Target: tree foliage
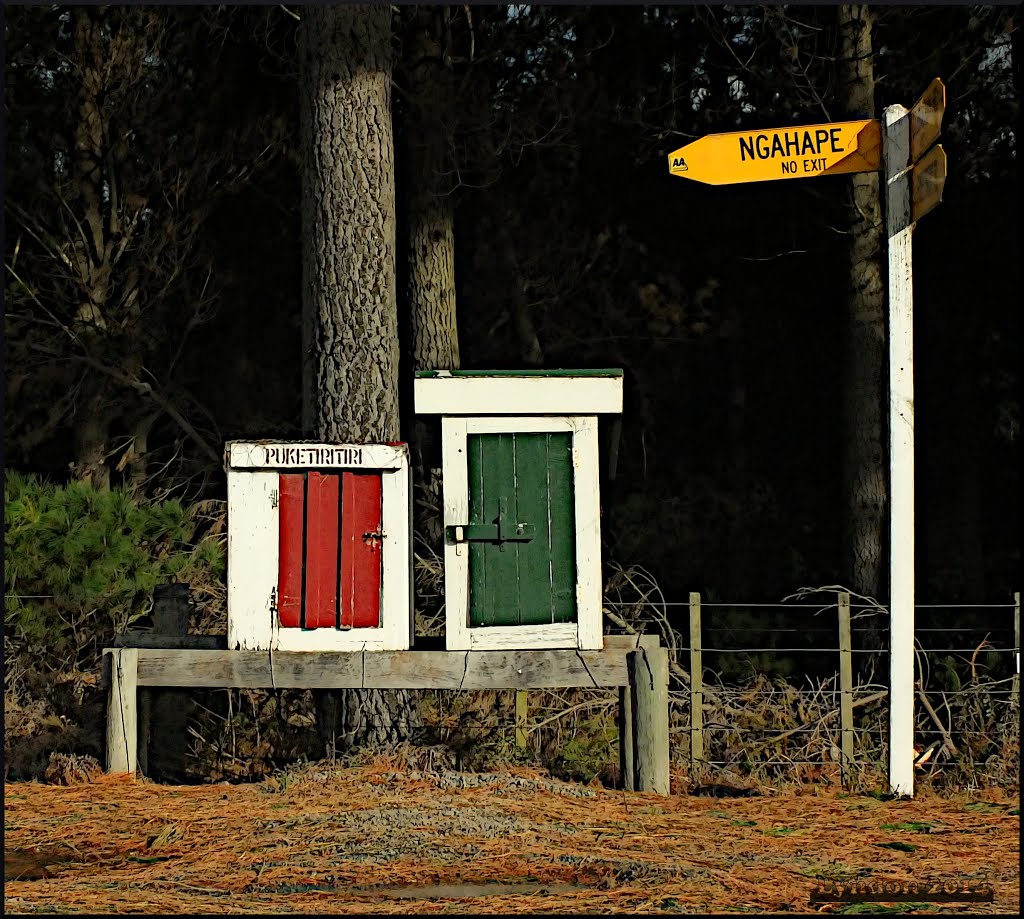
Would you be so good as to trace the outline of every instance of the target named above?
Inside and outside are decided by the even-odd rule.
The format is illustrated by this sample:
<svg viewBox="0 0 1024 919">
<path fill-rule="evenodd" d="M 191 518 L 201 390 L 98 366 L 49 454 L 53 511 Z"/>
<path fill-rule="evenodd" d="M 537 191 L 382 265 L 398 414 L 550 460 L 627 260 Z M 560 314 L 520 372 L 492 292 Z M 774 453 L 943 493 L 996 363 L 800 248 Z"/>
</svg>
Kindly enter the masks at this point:
<svg viewBox="0 0 1024 919">
<path fill-rule="evenodd" d="M 841 461 L 844 426 L 841 375 L 852 197 L 846 176 L 710 189 L 666 175 L 664 154 L 708 132 L 875 116 L 889 103 L 911 104 L 935 75 L 949 87 L 943 138 L 951 166 L 943 202 L 915 233 L 921 594 L 1006 592 L 1019 565 L 1019 536 L 1002 508 L 1015 504 L 1019 486 L 1019 223 L 1012 202 L 1018 199 L 1019 15 L 999 6 L 873 7 L 874 111 L 851 111 L 838 82 L 841 43 L 835 7 L 497 7 L 403 8 L 393 19 L 397 191 L 407 201 L 429 162 L 434 192 L 452 202 L 460 361 L 464 367 L 623 366 L 628 376 L 622 427 L 603 432 L 604 526 L 609 555 L 650 568 L 669 592 L 776 598 L 798 584 L 843 580 Z M 16 7 L 7 15 L 6 357 L 8 456 L 21 468 L 100 482 L 146 467 L 136 481 L 162 493 L 221 495 L 220 442 L 230 436 L 299 437 L 303 348 L 297 22 L 284 8 Z M 399 279 L 400 373 L 411 365 L 410 286 Z M 402 436 L 411 436 L 411 400 L 402 388 Z M 416 41 L 424 10 L 432 20 L 429 41 Z M 443 108 L 427 98 L 444 76 Z M 414 166 L 418 141 L 432 152 Z"/>
<path fill-rule="evenodd" d="M 225 555 L 222 540 L 200 525 L 198 509 L 174 500 L 147 503 L 118 488 L 98 491 L 82 481 L 59 485 L 10 470 L 4 479 L 5 643 L 9 679 L 29 668 L 34 671 L 92 669 L 98 665 L 98 651 L 147 613 L 154 586 L 168 582 L 207 583 L 224 575 Z"/>
</svg>

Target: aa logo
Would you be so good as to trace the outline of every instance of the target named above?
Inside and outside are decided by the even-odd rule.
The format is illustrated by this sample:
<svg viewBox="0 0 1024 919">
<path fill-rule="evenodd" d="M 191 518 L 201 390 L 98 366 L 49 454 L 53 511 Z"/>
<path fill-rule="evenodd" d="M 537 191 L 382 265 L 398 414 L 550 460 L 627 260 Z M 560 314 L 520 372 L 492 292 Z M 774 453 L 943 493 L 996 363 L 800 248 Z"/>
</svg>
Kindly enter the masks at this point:
<svg viewBox="0 0 1024 919">
<path fill-rule="evenodd" d="M 688 171 L 688 167 L 685 161 L 682 157 L 674 157 L 672 161 L 671 168 L 672 172 L 679 172 Z"/>
</svg>

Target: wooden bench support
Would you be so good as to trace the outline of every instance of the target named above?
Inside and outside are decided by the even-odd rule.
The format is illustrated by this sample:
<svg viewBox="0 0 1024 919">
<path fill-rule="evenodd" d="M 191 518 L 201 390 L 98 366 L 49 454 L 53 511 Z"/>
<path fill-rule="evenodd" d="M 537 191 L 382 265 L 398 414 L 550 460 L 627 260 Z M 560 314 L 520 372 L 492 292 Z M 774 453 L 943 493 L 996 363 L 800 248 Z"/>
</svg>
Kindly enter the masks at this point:
<svg viewBox="0 0 1024 919">
<path fill-rule="evenodd" d="M 667 650 L 659 647 L 640 649 L 629 653 L 626 658 L 628 683 L 624 690 L 623 720 L 625 729 L 622 733 L 620 742 L 625 751 L 624 770 L 624 784 L 627 789 L 669 795 L 668 666 Z"/>
<path fill-rule="evenodd" d="M 606 636 L 604 650 L 429 651 L 369 652 L 283 652 L 125 648 L 105 649 L 110 672 L 107 735 L 107 771 L 135 772 L 138 767 L 137 720 L 137 691 L 138 687 L 424 689 L 475 690 L 480 689 L 621 688 L 623 773 L 626 789 L 668 794 L 668 678 L 667 651 L 660 647 L 657 636 Z"/>
<path fill-rule="evenodd" d="M 105 650 L 105 661 L 109 667 L 106 745 L 107 772 L 135 774 L 138 764 L 137 678 L 139 649 L 124 648 Z"/>
</svg>

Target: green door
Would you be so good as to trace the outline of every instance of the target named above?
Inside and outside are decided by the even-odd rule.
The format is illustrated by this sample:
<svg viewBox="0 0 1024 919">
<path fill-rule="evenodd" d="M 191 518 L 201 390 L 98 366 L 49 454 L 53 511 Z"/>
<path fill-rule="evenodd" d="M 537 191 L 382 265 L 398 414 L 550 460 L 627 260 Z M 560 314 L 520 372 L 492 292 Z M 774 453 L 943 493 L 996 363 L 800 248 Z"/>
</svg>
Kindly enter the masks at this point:
<svg viewBox="0 0 1024 919">
<path fill-rule="evenodd" d="M 571 433 L 515 433 L 467 435 L 470 521 L 466 529 L 469 545 L 470 625 L 474 627 L 567 623 L 576 621 L 575 524 Z"/>
</svg>

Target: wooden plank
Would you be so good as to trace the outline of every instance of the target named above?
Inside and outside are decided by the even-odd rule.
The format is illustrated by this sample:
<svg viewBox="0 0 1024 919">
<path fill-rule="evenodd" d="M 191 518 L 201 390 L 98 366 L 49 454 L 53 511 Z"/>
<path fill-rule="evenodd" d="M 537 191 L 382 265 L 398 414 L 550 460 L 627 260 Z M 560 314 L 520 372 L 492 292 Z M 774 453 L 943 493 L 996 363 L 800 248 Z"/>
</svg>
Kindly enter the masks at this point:
<svg viewBox="0 0 1024 919">
<path fill-rule="evenodd" d="M 463 525 L 469 520 L 469 490 L 467 446 L 467 418 L 442 417 L 442 421 L 443 517 L 445 526 Z M 469 553 L 467 544 L 445 539 L 444 556 L 445 626 L 446 647 L 450 650 L 468 650 L 472 647 L 471 631 L 469 627 Z"/>
<path fill-rule="evenodd" d="M 366 536 L 382 532 L 382 482 L 380 474 L 352 473 L 343 473 L 341 569 L 342 626 L 357 628 L 377 628 L 380 624 L 380 603 L 382 568 L 382 539 Z"/>
<path fill-rule="evenodd" d="M 270 647 L 275 626 L 275 615 L 270 604 L 278 586 L 278 531 L 279 477 L 276 472 L 241 472 L 228 470 L 228 556 L 227 560 L 228 648 L 253 649 Z"/>
<path fill-rule="evenodd" d="M 529 415 L 622 413 L 622 377 L 443 377 L 417 378 L 414 383 L 415 414 L 467 415 L 472 416 L 495 415 Z"/>
<path fill-rule="evenodd" d="M 578 647 L 585 649 L 602 648 L 603 628 L 601 556 L 601 513 L 599 479 L 598 425 L 596 416 L 569 418 L 573 433 L 573 482 L 576 529 L 575 534 L 576 554 Z"/>
<path fill-rule="evenodd" d="M 282 474 L 279 479 L 279 565 L 278 588 L 278 616 L 281 628 L 300 628 L 302 623 L 304 543 L 306 495 L 306 475 L 301 474 Z"/>
<path fill-rule="evenodd" d="M 631 701 L 634 771 L 634 790 L 668 796 L 670 790 L 669 769 L 668 690 L 668 656 L 665 648 L 628 651 L 626 660 L 628 680 Z"/>
<path fill-rule="evenodd" d="M 138 753 L 137 693 L 139 655 L 148 653 L 137 649 L 105 649 L 104 654 L 109 664 L 109 674 L 106 737 L 106 767 L 108 772 L 135 774 L 137 769 Z"/>
<path fill-rule="evenodd" d="M 529 689 L 568 687 L 615 687 L 627 684 L 626 657 L 632 652 L 629 647 L 621 646 L 598 651 L 581 651 L 572 649 L 462 652 L 440 651 L 359 652 L 182 651 L 138 649 L 138 685 L 263 688 L 292 688 Z M 657 651 L 643 643 L 640 649 Z"/>
<path fill-rule="evenodd" d="M 511 550 L 494 543 L 473 541 L 469 545 L 470 627 L 508 626 L 517 625 L 519 604 L 516 557 L 517 547 Z M 495 522 L 499 511 L 499 498 L 514 495 L 515 479 L 512 452 L 513 434 L 470 433 L 467 440 L 469 487 L 470 524 L 482 525 Z"/>
<path fill-rule="evenodd" d="M 538 625 L 525 625 L 482 627 L 473 628 L 469 634 L 470 648 L 475 651 L 496 650 L 512 650 L 572 648 L 578 645 L 578 627 L 576 622 Z"/>
<path fill-rule="evenodd" d="M 136 759 L 136 771 L 145 776 L 151 776 L 149 754 L 152 738 L 154 694 L 160 690 L 152 688 L 138 687 L 136 697 L 136 736 L 137 740 Z M 172 690 L 179 692 L 183 690 Z"/>
<path fill-rule="evenodd" d="M 850 594 L 846 592 L 839 592 L 838 598 L 840 665 L 839 670 L 840 693 L 841 748 L 843 782 L 846 787 L 851 787 L 854 753 L 853 690 L 852 645 L 850 609 Z"/>
<path fill-rule="evenodd" d="M 400 469 L 408 465 L 408 446 L 404 444 L 328 444 L 312 441 L 291 441 L 287 442 L 265 441 L 232 441 L 227 443 L 225 451 L 226 465 L 231 469 L 306 469 L 310 468 L 329 469 Z"/>
<path fill-rule="evenodd" d="M 892 794 L 912 796 L 914 789 L 914 673 L 915 517 L 913 334 L 913 287 L 909 174 L 906 170 L 910 156 L 909 121 L 906 108 L 899 104 L 885 108 L 883 147 L 885 178 L 884 187 L 888 259 L 888 329 L 889 375 L 888 411 L 890 486 L 890 697 L 889 728 L 889 783 Z"/>
<path fill-rule="evenodd" d="M 380 615 L 383 650 L 406 650 L 412 647 L 415 637 L 412 534 L 413 528 L 413 511 L 411 495 L 411 471 L 407 464 L 400 470 L 381 476 L 381 504 L 382 526 L 386 535 L 381 551 L 382 583 L 387 584 L 387 589 L 382 591 Z"/>
<path fill-rule="evenodd" d="M 567 483 L 571 489 L 570 435 L 520 433 L 511 436 L 514 461 L 514 491 L 509 495 L 508 523 L 524 523 L 533 526 L 534 537 L 528 542 L 506 544 L 506 552 L 515 552 L 518 605 L 516 621 L 520 624 L 545 624 L 575 620 L 575 566 L 570 546 L 568 571 L 552 556 L 552 536 L 556 533 L 572 533 L 573 521 L 571 502 L 559 517 L 552 512 L 551 499 L 552 478 L 557 481 L 559 473 L 552 469 L 550 463 L 558 459 L 549 456 L 549 437 L 562 437 L 565 441 L 565 468 L 570 477 Z M 568 593 L 556 601 L 557 586 L 562 580 Z"/>
<path fill-rule="evenodd" d="M 691 777 L 698 775 L 703 771 L 705 760 L 703 730 L 703 680 L 701 607 L 700 594 L 692 591 L 689 595 L 690 676 L 690 702 L 691 724 L 690 752 L 691 760 Z"/>
<path fill-rule="evenodd" d="M 546 482 L 542 495 L 546 495 L 545 517 L 537 523 L 545 532 L 546 552 L 543 559 L 546 564 L 550 558 L 550 573 L 548 577 L 550 596 L 550 607 L 547 622 L 566 623 L 577 621 L 578 615 L 577 607 L 576 534 L 574 472 L 574 444 L 572 435 L 550 432 L 545 435 L 530 435 L 544 444 L 546 457 Z"/>
<path fill-rule="evenodd" d="M 307 629 L 336 628 L 338 624 L 337 602 L 339 578 L 338 574 L 339 476 L 310 471 L 307 476 L 306 513 L 304 625 Z"/>
<path fill-rule="evenodd" d="M 565 377 L 600 377 L 621 378 L 624 371 L 620 368 L 586 368 L 578 369 L 547 368 L 539 369 L 461 370 L 417 370 L 414 374 L 415 379 L 458 377 L 472 378 L 479 377 L 528 378 L 535 377 L 546 377 L 550 378 Z"/>
<path fill-rule="evenodd" d="M 132 648 L 162 650 L 226 650 L 227 644 L 225 635 L 201 635 L 167 636 L 159 635 L 147 630 L 131 630 L 114 638 L 114 648 Z M 604 635 L 604 645 L 606 650 L 622 649 L 633 649 L 639 647 L 659 647 L 659 638 L 655 635 Z M 315 647 L 311 641 L 310 650 L 331 651 L 331 648 Z M 388 648 L 383 650 L 405 650 Z M 338 648 L 338 651 L 351 650 Z M 366 650 L 382 650 L 367 648 Z"/>
</svg>

